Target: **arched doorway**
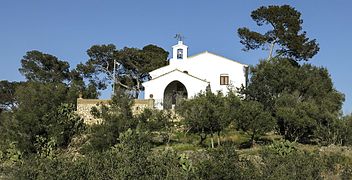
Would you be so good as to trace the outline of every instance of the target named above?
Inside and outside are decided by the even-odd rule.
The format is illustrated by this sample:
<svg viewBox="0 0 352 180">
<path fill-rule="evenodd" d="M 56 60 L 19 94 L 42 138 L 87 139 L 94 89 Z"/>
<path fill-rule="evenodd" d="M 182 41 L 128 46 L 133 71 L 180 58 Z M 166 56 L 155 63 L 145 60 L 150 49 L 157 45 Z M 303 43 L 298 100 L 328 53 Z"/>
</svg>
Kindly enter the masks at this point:
<svg viewBox="0 0 352 180">
<path fill-rule="evenodd" d="M 173 81 L 167 85 L 164 91 L 163 106 L 164 109 L 171 109 L 176 105 L 178 100 L 183 99 L 187 99 L 188 95 L 186 87 L 179 81 Z"/>
</svg>

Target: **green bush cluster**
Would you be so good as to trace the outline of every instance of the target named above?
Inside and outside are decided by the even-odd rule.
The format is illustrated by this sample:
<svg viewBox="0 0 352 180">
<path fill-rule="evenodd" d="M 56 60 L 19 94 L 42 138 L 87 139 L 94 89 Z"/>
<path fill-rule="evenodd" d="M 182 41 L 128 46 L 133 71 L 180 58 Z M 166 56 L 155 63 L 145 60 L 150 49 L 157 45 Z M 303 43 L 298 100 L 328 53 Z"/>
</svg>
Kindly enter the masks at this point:
<svg viewBox="0 0 352 180">
<path fill-rule="evenodd" d="M 295 151 L 283 156 L 274 151 L 269 148 L 265 148 L 255 155 L 239 154 L 233 146 L 224 146 L 220 148 L 197 151 L 190 154 L 181 153 L 176 151 L 171 148 L 154 151 L 146 140 L 144 136 L 137 132 L 129 130 L 120 135 L 123 140 L 131 143 L 121 143 L 101 153 L 91 153 L 75 158 L 68 156 L 59 155 L 54 158 L 47 158 L 36 156 L 32 156 L 25 159 L 22 164 L 17 163 L 14 169 L 7 169 L 8 177 L 23 179 L 332 179 L 336 178 L 349 179 L 352 175 L 352 159 L 338 154 L 322 154 L 317 152 Z"/>
</svg>

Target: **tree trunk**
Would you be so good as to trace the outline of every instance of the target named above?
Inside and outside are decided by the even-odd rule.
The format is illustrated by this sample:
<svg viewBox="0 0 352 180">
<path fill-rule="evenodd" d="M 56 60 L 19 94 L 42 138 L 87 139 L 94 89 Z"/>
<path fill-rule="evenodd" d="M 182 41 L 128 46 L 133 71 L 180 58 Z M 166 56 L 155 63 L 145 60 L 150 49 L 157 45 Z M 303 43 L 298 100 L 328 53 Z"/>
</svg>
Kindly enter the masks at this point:
<svg viewBox="0 0 352 180">
<path fill-rule="evenodd" d="M 218 140 L 217 138 L 218 142 L 218 146 L 221 146 L 220 141 L 220 130 L 218 133 Z"/>
<path fill-rule="evenodd" d="M 274 48 L 274 46 L 276 42 L 276 40 L 275 40 L 271 43 L 270 50 L 268 59 L 269 61 L 272 57 L 272 53 Z"/>
<path fill-rule="evenodd" d="M 211 147 L 214 148 L 213 133 L 212 132 L 211 137 Z"/>
<path fill-rule="evenodd" d="M 140 92 L 140 82 L 138 78 L 136 79 L 137 83 L 136 94 L 135 96 L 137 97 L 135 97 L 137 100 Z"/>
<path fill-rule="evenodd" d="M 204 140 L 206 139 L 206 135 L 202 136 L 200 133 L 200 139 L 201 137 L 200 142 L 200 143 L 198 144 L 203 145 Z"/>
<path fill-rule="evenodd" d="M 250 145 L 252 148 L 255 142 L 254 138 L 256 133 L 256 131 L 253 131 L 253 133 L 251 137 L 251 141 Z"/>
<path fill-rule="evenodd" d="M 168 132 L 167 135 L 167 139 L 166 144 L 168 148 L 170 140 L 171 138 L 171 136 Z"/>
<path fill-rule="evenodd" d="M 204 129 L 202 129 L 202 132 L 200 134 L 201 139 L 199 144 L 202 145 L 203 145 L 203 142 L 206 138 L 207 134 L 204 133 Z M 201 135 L 204 134 L 204 137 Z"/>
</svg>

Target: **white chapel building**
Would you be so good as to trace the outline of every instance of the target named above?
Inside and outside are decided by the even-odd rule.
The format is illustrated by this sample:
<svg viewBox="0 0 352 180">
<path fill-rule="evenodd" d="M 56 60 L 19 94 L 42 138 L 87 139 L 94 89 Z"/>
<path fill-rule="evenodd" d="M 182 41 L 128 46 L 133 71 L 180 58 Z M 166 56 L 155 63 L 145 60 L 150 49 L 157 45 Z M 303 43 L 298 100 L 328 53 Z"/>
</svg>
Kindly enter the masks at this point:
<svg viewBox="0 0 352 180">
<path fill-rule="evenodd" d="M 151 79 L 148 81 L 143 83 L 144 89 L 144 98 L 147 99 L 153 98 L 155 101 L 155 107 L 159 109 L 169 109 L 174 107 L 178 98 L 178 97 L 190 99 L 202 91 L 210 90 L 215 93 L 221 90 L 224 95 L 228 92 L 228 86 L 236 87 L 240 87 L 241 85 L 246 86 L 248 65 L 217 55 L 207 51 L 192 56 L 188 56 L 188 48 L 182 41 L 178 41 L 178 43 L 172 47 L 173 49 L 172 57 L 169 61 L 169 65 L 160 68 L 150 72 Z"/>
</svg>

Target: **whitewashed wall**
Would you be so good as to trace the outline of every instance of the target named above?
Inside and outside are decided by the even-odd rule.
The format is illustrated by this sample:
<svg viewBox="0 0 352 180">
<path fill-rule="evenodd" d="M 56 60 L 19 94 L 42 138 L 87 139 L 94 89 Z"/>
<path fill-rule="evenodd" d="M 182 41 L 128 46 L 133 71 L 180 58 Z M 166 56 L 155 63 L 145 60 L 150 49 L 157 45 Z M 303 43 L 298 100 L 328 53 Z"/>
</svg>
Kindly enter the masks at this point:
<svg viewBox="0 0 352 180">
<path fill-rule="evenodd" d="M 177 80 L 184 84 L 188 92 L 188 98 L 190 98 L 201 91 L 205 90 L 206 86 L 210 83 L 212 92 L 222 91 L 226 95 L 228 91 L 228 85 L 220 85 L 220 75 L 225 74 L 229 76 L 230 85 L 234 87 L 239 87 L 246 84 L 245 69 L 247 65 L 226 58 L 206 51 L 202 53 L 182 59 L 177 59 L 175 55 L 178 48 L 183 48 L 186 56 L 188 47 L 179 42 L 177 45 L 173 46 L 173 52 L 174 58 L 170 59 L 169 65 L 150 72 L 152 79 L 153 80 L 143 83 L 145 90 L 145 99 L 148 99 L 150 94 L 153 94 L 153 98 L 157 101 L 163 98 L 163 94 L 166 87 L 171 81 Z M 183 71 L 187 71 L 189 75 L 195 76 L 196 78 L 186 75 Z"/>
<path fill-rule="evenodd" d="M 187 98 L 191 98 L 195 95 L 199 93 L 201 91 L 205 91 L 206 87 L 207 87 L 208 83 L 206 82 L 190 76 L 180 71 L 176 70 L 172 72 L 167 74 L 168 75 L 161 76 L 151 81 L 149 81 L 143 84 L 145 88 L 145 99 L 148 99 L 152 93 L 154 99 L 158 102 L 162 102 L 165 89 L 171 82 L 175 81 L 179 81 L 186 87 L 188 96 Z M 159 109 L 163 107 L 161 105 L 157 105 L 158 110 Z"/>
</svg>

